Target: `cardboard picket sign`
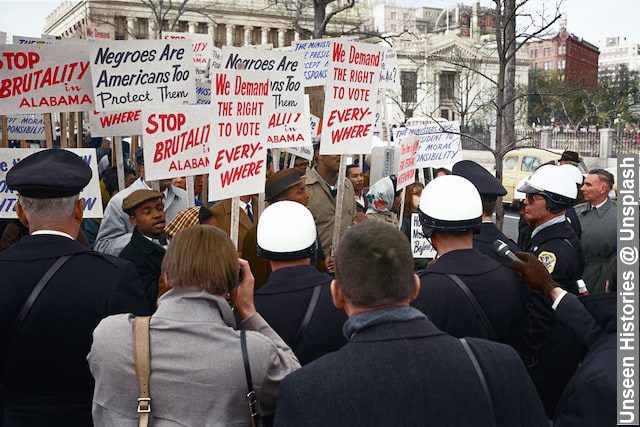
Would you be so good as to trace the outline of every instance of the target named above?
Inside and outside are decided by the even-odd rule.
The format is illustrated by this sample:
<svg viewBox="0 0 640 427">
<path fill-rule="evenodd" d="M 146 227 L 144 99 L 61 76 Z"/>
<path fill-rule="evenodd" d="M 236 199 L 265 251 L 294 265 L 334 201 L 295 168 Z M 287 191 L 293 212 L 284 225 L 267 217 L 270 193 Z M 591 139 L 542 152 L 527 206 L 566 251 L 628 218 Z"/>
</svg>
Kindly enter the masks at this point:
<svg viewBox="0 0 640 427">
<path fill-rule="evenodd" d="M 166 40 L 190 40 L 192 43 L 192 49 L 195 72 L 195 77 L 201 79 L 206 78 L 213 58 L 213 43 L 210 36 L 207 34 L 197 34 L 178 32 L 166 32 L 162 31 L 162 38 Z"/>
<path fill-rule="evenodd" d="M 125 109 L 134 110 L 153 105 L 177 105 L 192 104 L 196 102 L 195 77 L 191 41 L 187 40 L 134 40 L 132 41 L 94 41 L 89 46 L 89 54 L 92 82 L 94 90 L 96 111 L 117 111 Z"/>
<path fill-rule="evenodd" d="M 332 51 L 325 91 L 325 99 L 322 129 L 322 139 L 323 143 L 320 148 L 320 153 L 324 155 L 347 154 L 368 154 L 371 150 L 376 115 L 381 57 L 379 46 L 357 42 L 337 40 L 332 45 Z"/>
<path fill-rule="evenodd" d="M 87 26 L 85 29 L 85 36 L 87 40 L 105 40 L 114 39 L 110 30 L 103 30 L 96 27 Z"/>
<path fill-rule="evenodd" d="M 203 174 L 207 173 L 209 169 L 209 145 L 213 135 L 211 121 L 212 112 L 210 106 L 194 105 L 176 107 L 166 106 L 157 106 L 145 108 L 142 113 L 142 136 L 145 172 L 145 178 L 150 181 Z"/>
<path fill-rule="evenodd" d="M 92 137 L 101 137 L 124 136 L 140 135 L 142 131 L 141 109 L 131 111 L 115 111 L 101 112 L 93 111 L 89 113 L 89 120 Z"/>
<path fill-rule="evenodd" d="M 320 120 L 317 116 L 310 114 L 309 109 L 309 95 L 305 94 L 305 114 L 309 116 L 310 120 L 310 140 L 312 141 L 317 136 Z M 309 146 L 297 147 L 290 147 L 283 150 L 297 157 L 301 157 L 308 160 L 313 160 L 314 151 L 313 149 L 313 145 L 307 145 Z"/>
<path fill-rule="evenodd" d="M 289 147 L 301 147 L 310 145 L 308 110 L 304 107 L 306 102 L 302 81 L 303 77 L 303 54 L 276 50 L 267 51 L 250 47 L 238 48 L 230 46 L 224 46 L 222 52 L 222 69 L 238 69 L 273 72 L 269 83 L 270 87 L 272 109 L 267 126 L 267 147 L 277 149 Z"/>
<path fill-rule="evenodd" d="M 6 173 L 22 159 L 41 150 L 40 148 L 0 148 L 0 219 L 14 219 L 18 217 L 15 211 L 15 206 L 18 200 L 18 194 L 12 191 L 7 187 L 6 180 Z M 96 156 L 96 149 L 67 149 L 82 158 L 90 167 L 92 172 L 92 176 L 90 181 L 80 194 L 80 198 L 85 199 L 85 206 L 83 214 L 83 218 L 102 218 L 103 213 L 98 171 Z"/>
<path fill-rule="evenodd" d="M 70 112 L 93 110 L 93 96 L 89 71 L 88 48 L 87 42 L 86 43 L 60 44 L 0 45 L 0 114 L 27 114 L 51 112 Z"/>
<path fill-rule="evenodd" d="M 41 114 L 29 114 L 27 115 L 10 115 L 7 117 L 8 139 L 19 140 L 45 140 L 45 125 L 44 116 Z M 6 130 L 2 129 L 2 133 Z"/>
<path fill-rule="evenodd" d="M 320 86 L 325 84 L 327 80 L 332 43 L 334 39 L 315 39 L 311 40 L 303 40 L 295 42 L 291 51 L 304 53 L 304 57 L 303 86 Z"/>
<path fill-rule="evenodd" d="M 196 104 L 201 105 L 211 105 L 211 83 L 199 80 L 196 80 Z"/>
<path fill-rule="evenodd" d="M 399 71 L 397 61 L 397 53 L 394 47 L 381 47 L 382 59 L 380 77 L 380 89 L 400 89 L 400 84 Z"/>
<path fill-rule="evenodd" d="M 414 134 L 420 138 L 420 143 L 416 157 L 415 168 L 438 167 L 446 167 L 459 161 L 462 160 L 462 150 L 460 136 L 460 129 L 459 122 L 451 121 L 442 121 L 437 123 L 428 124 L 424 126 L 409 128 L 400 128 L 394 129 L 394 138 L 400 139 L 409 134 Z"/>
<path fill-rule="evenodd" d="M 400 142 L 400 156 L 397 174 L 397 182 L 396 191 L 401 190 L 415 181 L 415 159 L 419 144 L 419 138 L 414 135 L 406 135 Z"/>
<path fill-rule="evenodd" d="M 267 72 L 244 70 L 228 70 L 220 69 L 212 73 L 212 103 L 213 111 L 212 136 L 214 143 L 210 145 L 209 192 L 209 201 L 217 200 L 264 192 L 265 184 L 267 150 L 266 145 L 268 120 L 271 114 L 271 86 L 272 74 Z"/>
<path fill-rule="evenodd" d="M 423 259 L 427 258 L 432 259 L 436 257 L 437 253 L 427 238 L 424 237 L 421 223 L 420 222 L 418 213 L 411 213 L 411 247 L 414 260 L 415 259 Z"/>
<path fill-rule="evenodd" d="M 212 55 L 211 70 L 221 69 L 222 65 L 222 49 L 213 45 L 211 46 L 212 50 Z"/>
</svg>

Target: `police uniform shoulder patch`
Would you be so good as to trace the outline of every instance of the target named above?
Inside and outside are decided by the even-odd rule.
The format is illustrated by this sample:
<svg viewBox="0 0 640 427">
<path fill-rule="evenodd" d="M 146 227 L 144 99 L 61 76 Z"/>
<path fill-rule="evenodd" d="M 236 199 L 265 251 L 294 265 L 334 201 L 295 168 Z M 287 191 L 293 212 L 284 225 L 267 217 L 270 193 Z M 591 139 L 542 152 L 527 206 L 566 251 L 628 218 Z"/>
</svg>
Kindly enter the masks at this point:
<svg viewBox="0 0 640 427">
<path fill-rule="evenodd" d="M 538 256 L 538 260 L 545 266 L 550 274 L 554 271 L 557 259 L 555 254 L 551 252 L 547 251 L 542 251 Z"/>
</svg>

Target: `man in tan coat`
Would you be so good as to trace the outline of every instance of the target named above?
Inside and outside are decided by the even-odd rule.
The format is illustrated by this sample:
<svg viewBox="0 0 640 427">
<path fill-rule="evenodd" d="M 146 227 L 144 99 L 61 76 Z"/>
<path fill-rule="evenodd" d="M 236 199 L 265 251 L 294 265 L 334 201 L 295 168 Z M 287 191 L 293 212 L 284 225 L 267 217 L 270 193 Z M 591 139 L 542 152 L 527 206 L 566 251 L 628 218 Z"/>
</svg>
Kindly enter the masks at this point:
<svg viewBox="0 0 640 427">
<path fill-rule="evenodd" d="M 238 233 L 238 250 L 241 250 L 246 233 L 258 222 L 258 202 L 257 197 L 250 195 L 240 196 L 240 211 Z M 231 226 L 231 209 L 232 199 L 226 199 L 218 202 L 210 209 L 215 219 L 218 223 L 218 227 L 229 234 Z"/>
<path fill-rule="evenodd" d="M 306 187 L 309 194 L 309 203 L 307 207 L 313 215 L 320 240 L 325 252 L 329 254 L 334 230 L 338 176 L 340 167 L 341 155 L 319 155 L 320 143 L 314 145 L 314 155 L 316 159 L 316 166 L 308 169 L 305 178 Z M 344 198 L 342 215 L 340 227 L 340 233 L 344 233 L 353 222 L 356 215 L 356 209 L 353 185 L 350 180 L 344 179 Z"/>
</svg>

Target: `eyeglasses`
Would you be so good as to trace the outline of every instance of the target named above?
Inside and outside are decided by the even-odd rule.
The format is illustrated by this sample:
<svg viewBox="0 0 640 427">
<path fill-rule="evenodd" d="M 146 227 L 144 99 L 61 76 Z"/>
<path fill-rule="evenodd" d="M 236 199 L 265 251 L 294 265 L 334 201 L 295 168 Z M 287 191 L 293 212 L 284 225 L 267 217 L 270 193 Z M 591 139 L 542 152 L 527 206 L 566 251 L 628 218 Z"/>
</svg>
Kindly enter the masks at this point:
<svg viewBox="0 0 640 427">
<path fill-rule="evenodd" d="M 540 200 L 544 200 L 544 196 L 538 195 L 540 194 L 531 193 L 527 193 L 526 195 L 526 199 L 529 204 L 532 204 L 536 202 L 534 201 Z M 536 196 L 539 196 L 539 198 L 534 197 Z"/>
</svg>

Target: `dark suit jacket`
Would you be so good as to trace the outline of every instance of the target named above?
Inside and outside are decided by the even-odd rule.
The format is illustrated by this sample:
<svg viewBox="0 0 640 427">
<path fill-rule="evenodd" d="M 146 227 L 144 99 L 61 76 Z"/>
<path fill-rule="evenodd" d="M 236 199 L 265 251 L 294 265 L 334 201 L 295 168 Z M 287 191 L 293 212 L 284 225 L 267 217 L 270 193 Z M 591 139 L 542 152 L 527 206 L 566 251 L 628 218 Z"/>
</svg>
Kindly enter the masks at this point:
<svg viewBox="0 0 640 427">
<path fill-rule="evenodd" d="M 499 230 L 493 222 L 482 222 L 480 229 L 480 233 L 473 233 L 473 247 L 485 255 L 490 257 L 504 265 L 511 266 L 511 261 L 507 258 L 498 256 L 493 247 L 494 242 L 498 239 L 502 241 L 508 245 L 511 252 L 515 253 L 522 250 L 510 239 Z"/>
<path fill-rule="evenodd" d="M 86 359 L 92 340 L 92 333 L 100 320 L 109 315 L 123 313 L 146 315 L 151 313 L 135 268 L 124 260 L 90 251 L 80 244 L 65 237 L 50 235 L 26 236 L 0 255 L 0 270 L 2 274 L 0 285 L 0 380 L 4 387 L 7 399 L 4 414 L 4 425 L 55 426 L 91 426 L 91 406 L 94 383 Z M 18 335 L 12 339 L 9 335 L 18 312 L 41 277 L 58 258 L 65 255 L 74 255 L 52 278 L 38 298 Z"/>
<path fill-rule="evenodd" d="M 306 265 L 279 269 L 271 273 L 265 285 L 254 294 L 256 309 L 285 342 L 290 346 L 303 365 L 310 362 L 327 353 L 337 350 L 347 342 L 342 332 L 343 325 L 347 318 L 344 311 L 338 309 L 333 305 L 330 290 L 330 283 L 333 278 L 326 274 L 318 272 L 314 266 Z M 316 285 L 321 285 L 322 289 L 315 311 L 304 334 L 295 346 L 293 341 L 309 305 L 313 290 Z"/>
<path fill-rule="evenodd" d="M 525 284 L 515 271 L 484 255 L 475 249 L 450 251 L 440 257 L 432 265 L 417 273 L 420 277 L 421 283 L 420 293 L 412 305 L 424 312 L 437 327 L 447 333 L 459 338 L 469 336 L 484 338 L 488 337 L 473 307 L 462 292 L 446 274 L 456 274 L 464 282 L 475 297 L 491 323 L 497 335 L 497 341 L 511 345 L 525 357 L 528 355 L 528 345 L 524 335 L 527 322 L 527 307 L 529 291 Z"/>
<path fill-rule="evenodd" d="M 324 356 L 286 377 L 280 387 L 275 422 L 280 426 L 487 426 L 490 413 L 490 409 L 471 361 L 458 340 L 440 331 L 427 319 L 416 319 L 410 321 L 380 324 L 359 330 L 348 344 L 339 350 Z M 484 372 L 492 398 L 498 426 L 546 426 L 541 403 L 517 354 L 507 346 L 473 338 L 468 340 Z"/>
<path fill-rule="evenodd" d="M 119 257 L 127 260 L 134 264 L 139 275 L 149 302 L 149 306 L 155 309 L 157 302 L 159 287 L 159 280 L 161 272 L 161 266 L 165 253 L 165 249 L 145 237 L 135 228 L 132 234 L 131 240 L 123 249 Z"/>
</svg>

